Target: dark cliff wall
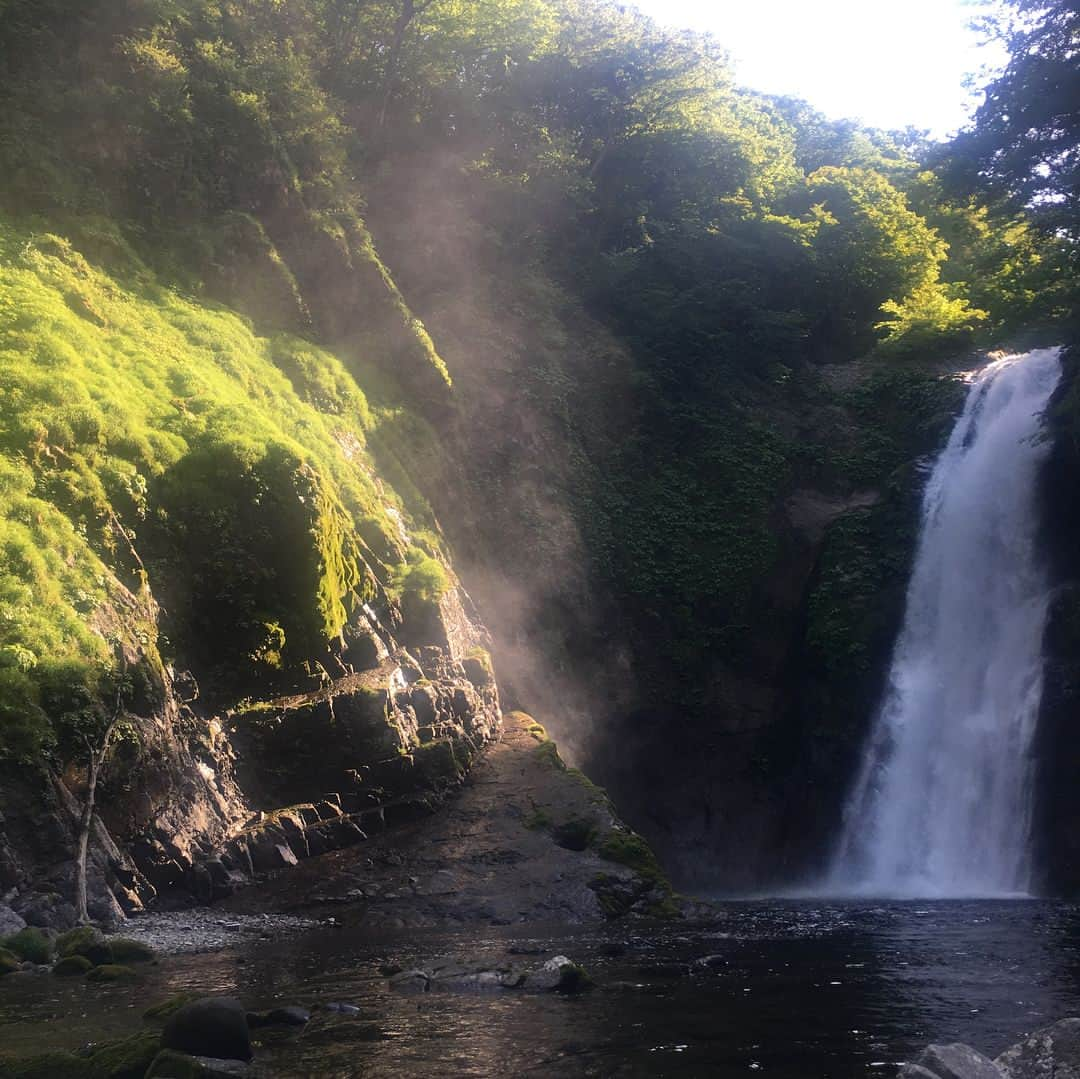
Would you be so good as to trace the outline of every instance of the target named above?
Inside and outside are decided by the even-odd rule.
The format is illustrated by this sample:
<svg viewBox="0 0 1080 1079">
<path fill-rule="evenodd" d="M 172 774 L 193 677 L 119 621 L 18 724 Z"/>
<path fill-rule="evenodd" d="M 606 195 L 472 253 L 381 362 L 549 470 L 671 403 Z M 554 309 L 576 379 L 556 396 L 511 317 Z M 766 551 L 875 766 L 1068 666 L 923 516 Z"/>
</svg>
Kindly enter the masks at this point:
<svg viewBox="0 0 1080 1079">
<path fill-rule="evenodd" d="M 1044 641 L 1045 661 L 1043 697 L 1035 746 L 1036 807 L 1034 824 L 1036 872 L 1041 889 L 1053 894 L 1080 894 L 1080 785 L 1076 780 L 1080 773 L 1080 440 L 1080 350 L 1074 340 L 1063 353 L 1063 378 L 1048 410 L 1048 433 L 1052 447 L 1042 476 L 1040 504 L 1044 545 L 1056 587 Z"/>
</svg>

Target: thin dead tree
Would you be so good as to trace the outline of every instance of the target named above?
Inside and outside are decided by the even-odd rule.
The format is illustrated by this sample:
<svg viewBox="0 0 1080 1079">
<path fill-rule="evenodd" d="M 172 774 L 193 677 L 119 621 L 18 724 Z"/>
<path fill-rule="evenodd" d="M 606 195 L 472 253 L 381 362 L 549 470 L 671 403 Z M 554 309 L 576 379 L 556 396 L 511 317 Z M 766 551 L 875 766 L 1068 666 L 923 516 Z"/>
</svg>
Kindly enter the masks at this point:
<svg viewBox="0 0 1080 1079">
<path fill-rule="evenodd" d="M 124 715 L 123 701 L 125 665 L 122 658 L 114 706 L 112 712 L 98 738 L 94 738 L 85 731 L 82 735 L 87 754 L 86 785 L 77 826 L 75 901 L 77 921 L 84 925 L 90 922 L 87 901 L 87 856 L 95 809 L 97 784 L 101 770 L 107 758 L 113 738 Z"/>
</svg>

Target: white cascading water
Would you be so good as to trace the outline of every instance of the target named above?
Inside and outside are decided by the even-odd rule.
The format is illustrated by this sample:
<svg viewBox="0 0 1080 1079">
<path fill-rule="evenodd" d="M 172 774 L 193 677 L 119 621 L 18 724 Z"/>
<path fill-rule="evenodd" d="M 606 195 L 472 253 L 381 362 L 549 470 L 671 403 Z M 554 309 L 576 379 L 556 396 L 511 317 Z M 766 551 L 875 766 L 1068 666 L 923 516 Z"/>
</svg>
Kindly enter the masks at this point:
<svg viewBox="0 0 1080 1079">
<path fill-rule="evenodd" d="M 833 892 L 896 897 L 961 897 L 1018 895 L 1029 891 L 1031 874 L 1029 842 L 1033 795 L 1031 747 L 1042 690 L 1042 640 L 1050 596 L 1049 579 L 1036 550 L 1036 476 L 1047 449 L 1040 436 L 1042 414 L 1060 376 L 1059 349 L 1044 349 L 999 360 L 978 372 L 947 446 L 933 468 L 923 500 L 919 545 L 907 595 L 907 606 L 881 706 L 847 809 L 829 886 Z"/>
</svg>

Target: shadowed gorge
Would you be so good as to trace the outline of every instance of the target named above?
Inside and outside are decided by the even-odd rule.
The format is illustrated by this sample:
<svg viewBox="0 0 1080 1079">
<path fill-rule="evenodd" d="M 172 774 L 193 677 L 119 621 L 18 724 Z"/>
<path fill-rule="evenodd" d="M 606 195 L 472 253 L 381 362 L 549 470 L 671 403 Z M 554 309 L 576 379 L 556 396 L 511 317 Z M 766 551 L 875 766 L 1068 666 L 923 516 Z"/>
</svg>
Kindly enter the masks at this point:
<svg viewBox="0 0 1080 1079">
<path fill-rule="evenodd" d="M 210 956 L 267 941 L 324 959 L 334 926 L 378 983 L 347 983 L 359 994 L 509 992 L 545 1011 L 592 988 L 573 941 L 630 979 L 639 946 L 643 982 L 688 976 L 720 996 L 726 917 L 759 944 L 773 932 L 842 938 L 890 972 L 869 994 L 887 1000 L 896 968 L 888 936 L 923 941 L 902 904 L 893 914 L 778 907 L 742 919 L 713 899 L 821 889 L 865 896 L 1078 895 L 1077 701 L 1080 395 L 1077 379 L 1076 11 L 1070 3 L 1015 0 L 988 22 L 1010 51 L 966 129 L 947 142 L 825 117 L 809 103 L 747 88 L 717 36 L 670 28 L 609 0 L 0 0 L 0 1025 L 8 1005 L 25 1056 L 41 1000 L 3 995 L 55 967 L 59 976 L 257 995 L 267 1014 L 231 1010 L 245 1032 L 275 1027 L 273 972 L 223 977 Z M 129 932 L 189 964 L 182 974 L 125 974 Z M 134 1046 L 130 1075 L 172 1075 L 165 1034 Z M 74 1029 L 41 1075 L 119 1074 L 75 1057 Z M 302 1075 L 303 1052 L 267 1034 L 254 1060 Z M 686 1045 L 657 1032 L 609 1074 L 665 1074 L 633 1054 Z M 753 1045 L 695 1057 L 698 1069 L 758 1064 Z M 943 905 L 927 953 L 973 933 Z M 989 1034 L 927 1004 L 934 1036 Z M 1035 929 L 1023 907 L 1002 907 L 1021 951 Z M 319 1066 L 338 1058 L 344 1010 L 331 1020 Z M 308 966 L 285 983 L 325 1005 Z M 825 1040 L 810 1053 L 817 1069 L 845 1059 Z M 894 1053 L 860 1042 L 850 1060 L 861 1065 Z M 1078 1000 L 1062 975 L 1044 1001 Z M 580 1074 L 608 1074 L 586 1049 Z M 1047 905 L 1068 942 L 1074 921 Z M 811 968 L 836 972 L 825 944 Z M 490 1074 L 465 1053 L 459 1074 Z"/>
</svg>

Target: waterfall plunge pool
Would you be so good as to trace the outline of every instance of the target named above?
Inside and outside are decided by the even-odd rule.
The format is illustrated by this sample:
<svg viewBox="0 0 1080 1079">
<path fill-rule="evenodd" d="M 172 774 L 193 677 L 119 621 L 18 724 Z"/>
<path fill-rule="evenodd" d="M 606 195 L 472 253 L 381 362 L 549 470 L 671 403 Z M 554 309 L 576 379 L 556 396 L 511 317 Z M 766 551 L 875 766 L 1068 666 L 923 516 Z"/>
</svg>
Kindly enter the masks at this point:
<svg viewBox="0 0 1080 1079">
<path fill-rule="evenodd" d="M 762 1075 L 786 1079 L 839 1079 L 894 1076 L 895 1065 L 930 1041 L 965 1041 L 994 1056 L 1026 1032 L 1080 1011 L 1080 905 L 1046 901 L 832 902 L 817 900 L 725 903 L 714 923 L 657 927 L 618 925 L 577 931 L 500 928 L 456 932 L 418 931 L 376 937 L 360 928 L 318 929 L 289 940 L 219 954 L 166 958 L 136 986 L 97 987 L 41 975 L 13 975 L 0 981 L 0 1058 L 124 1035 L 137 1028 L 146 1005 L 183 989 L 236 993 L 250 1007 L 342 1001 L 361 1007 L 359 1019 L 320 1013 L 304 1031 L 268 1038 L 257 1054 L 271 1075 L 289 1078 L 525 1076 L 670 1077 Z M 392 991 L 377 968 L 388 959 L 409 967 L 443 956 L 507 958 L 510 949 L 544 949 L 543 954 L 508 956 L 527 966 L 566 953 L 592 971 L 598 987 L 578 996 L 436 992 L 413 996 Z M 721 956 L 718 965 L 687 973 L 704 956 Z"/>
</svg>

